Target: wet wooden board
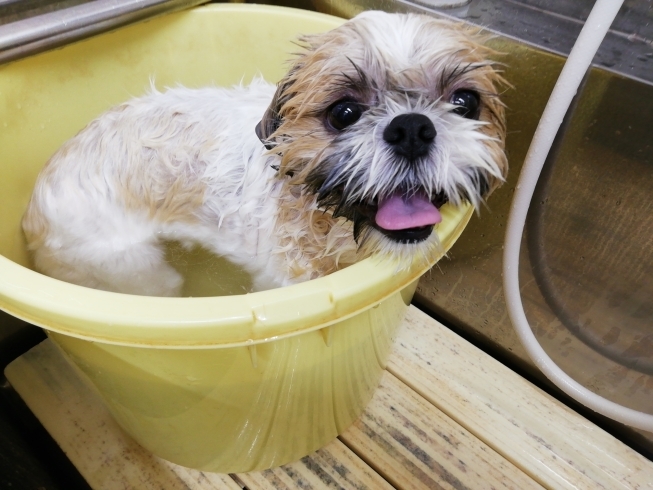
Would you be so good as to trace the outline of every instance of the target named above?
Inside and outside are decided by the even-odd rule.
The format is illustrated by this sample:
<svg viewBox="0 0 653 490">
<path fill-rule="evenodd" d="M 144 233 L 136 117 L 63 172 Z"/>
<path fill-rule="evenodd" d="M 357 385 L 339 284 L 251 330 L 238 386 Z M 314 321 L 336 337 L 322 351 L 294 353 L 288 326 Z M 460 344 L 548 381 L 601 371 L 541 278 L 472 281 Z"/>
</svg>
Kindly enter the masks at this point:
<svg viewBox="0 0 653 490">
<path fill-rule="evenodd" d="M 410 308 L 394 347 L 387 369 L 447 415 L 547 488 L 620 489 L 653 488 L 653 463 L 629 448 L 607 433 L 546 394 L 518 375 L 415 308 Z"/>
<path fill-rule="evenodd" d="M 397 488 L 414 490 L 451 489 L 529 489 L 542 487 L 493 450 L 421 397 L 390 373 L 385 373 L 380 386 L 364 413 L 354 425 L 341 436 L 342 440 Z"/>
<path fill-rule="evenodd" d="M 304 458 L 297 463 L 259 472 L 235 475 L 248 489 L 266 490 L 289 490 L 299 488 L 304 490 L 330 488 L 385 490 L 393 490 L 391 486 L 341 442 L 337 440 L 324 448 Z"/>
<path fill-rule="evenodd" d="M 211 474 L 179 467 L 150 455 L 121 431 L 93 392 L 48 340 L 12 363 L 5 372 L 9 380 L 93 488 L 100 490 L 117 488 L 158 489 L 291 489 L 354 488 L 358 489 L 477 488 L 569 488 L 653 488 L 653 464 L 544 393 L 427 316 L 411 307 L 400 332 L 380 387 L 362 417 L 338 440 L 295 463 L 263 472 L 234 475 Z"/>
</svg>

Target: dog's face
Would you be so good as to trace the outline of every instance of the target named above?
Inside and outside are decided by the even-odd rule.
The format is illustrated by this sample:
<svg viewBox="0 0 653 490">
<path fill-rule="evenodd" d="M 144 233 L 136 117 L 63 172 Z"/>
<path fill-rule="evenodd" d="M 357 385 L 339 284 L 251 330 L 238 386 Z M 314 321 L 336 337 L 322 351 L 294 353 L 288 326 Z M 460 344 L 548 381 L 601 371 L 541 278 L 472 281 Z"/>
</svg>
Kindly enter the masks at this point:
<svg viewBox="0 0 653 490">
<path fill-rule="evenodd" d="M 505 127 L 503 106 L 497 97 L 496 86 L 502 81 L 487 58 L 490 52 L 465 28 L 424 16 L 365 12 L 331 32 L 302 38 L 307 51 L 298 57 L 287 75 L 279 84 L 277 94 L 256 131 L 271 151 L 282 156 L 278 175 L 303 188 L 302 192 L 314 195 L 319 207 L 353 222 L 354 238 L 371 252 L 387 252 L 402 255 L 438 245 L 433 228 L 441 219 L 439 208 L 448 201 L 455 205 L 467 200 L 477 206 L 501 183 L 507 170 L 504 148 Z"/>
</svg>

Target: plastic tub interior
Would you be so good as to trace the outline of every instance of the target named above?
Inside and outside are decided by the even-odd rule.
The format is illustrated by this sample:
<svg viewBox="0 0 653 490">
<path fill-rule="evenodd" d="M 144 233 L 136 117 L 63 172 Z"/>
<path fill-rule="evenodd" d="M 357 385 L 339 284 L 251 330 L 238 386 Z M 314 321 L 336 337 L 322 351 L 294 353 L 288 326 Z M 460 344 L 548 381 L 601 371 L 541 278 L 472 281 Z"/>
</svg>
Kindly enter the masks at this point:
<svg viewBox="0 0 653 490">
<path fill-rule="evenodd" d="M 425 265 L 399 272 L 393 262 L 370 259 L 326 277 L 286 288 L 247 294 L 213 297 L 155 298 L 102 292 L 57 281 L 32 271 L 19 224 L 37 175 L 51 153 L 105 109 L 148 90 L 152 80 L 158 89 L 181 84 L 192 87 L 246 83 L 259 73 L 272 83 L 280 79 L 292 53 L 299 49 L 292 42 L 298 34 L 322 31 L 338 26 L 344 20 L 317 13 L 265 6 L 214 5 L 157 18 L 0 67 L 0 163 L 2 175 L 0 182 L 0 309 L 47 329 L 48 334 L 95 387 L 118 422 L 140 444 L 162 458 L 189 467 L 225 473 L 264 469 L 296 460 L 330 442 L 359 416 L 377 385 L 395 333 Z M 462 232 L 473 210 L 446 208 L 438 230 L 445 252 Z M 193 296 L 204 296 L 200 280 L 194 289 Z"/>
</svg>

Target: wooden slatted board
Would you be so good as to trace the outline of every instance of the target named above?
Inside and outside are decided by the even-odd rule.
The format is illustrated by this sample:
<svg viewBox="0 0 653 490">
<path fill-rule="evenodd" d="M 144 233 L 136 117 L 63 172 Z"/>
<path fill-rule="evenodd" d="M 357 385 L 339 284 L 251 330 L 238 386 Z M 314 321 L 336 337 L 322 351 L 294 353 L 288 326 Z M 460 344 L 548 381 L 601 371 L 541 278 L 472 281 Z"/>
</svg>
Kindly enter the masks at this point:
<svg viewBox="0 0 653 490">
<path fill-rule="evenodd" d="M 6 377 L 93 488 L 98 490 L 127 489 L 150 490 L 199 489 L 436 489 L 537 488 L 624 489 L 653 488 L 653 464 L 412 306 L 398 335 L 387 370 L 374 397 L 361 418 L 337 440 L 297 462 L 265 471 L 232 475 L 207 473 L 180 467 L 152 455 L 138 445 L 117 426 L 92 389 L 73 370 L 50 341 L 45 341 L 9 365 L 5 371 Z"/>
</svg>

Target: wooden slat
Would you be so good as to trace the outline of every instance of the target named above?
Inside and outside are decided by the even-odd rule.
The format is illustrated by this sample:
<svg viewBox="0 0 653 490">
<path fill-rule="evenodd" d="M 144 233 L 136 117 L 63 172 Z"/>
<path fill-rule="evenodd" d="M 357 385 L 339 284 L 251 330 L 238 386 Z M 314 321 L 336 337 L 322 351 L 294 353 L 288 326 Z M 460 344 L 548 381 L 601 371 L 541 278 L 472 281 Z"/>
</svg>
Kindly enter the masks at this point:
<svg viewBox="0 0 653 490">
<path fill-rule="evenodd" d="M 376 490 L 393 489 L 388 483 L 342 443 L 337 440 L 327 446 L 295 463 L 257 473 L 240 474 L 236 476 L 252 490 L 282 490 L 298 488 L 305 490 L 318 490 L 326 488 L 341 489 Z"/>
<path fill-rule="evenodd" d="M 653 464 L 412 307 L 400 332 L 388 366 L 394 375 L 385 374 L 380 388 L 364 415 L 342 438 L 362 459 L 337 441 L 298 462 L 268 471 L 234 476 L 251 489 L 334 488 L 391 488 L 363 459 L 398 488 L 532 488 L 534 483 L 526 474 L 548 488 L 653 488 Z M 94 489 L 239 489 L 239 485 L 230 476 L 205 473 L 176 466 L 150 455 L 120 430 L 92 390 L 78 376 L 48 340 L 14 362 L 6 370 L 7 377 Z"/>
<path fill-rule="evenodd" d="M 519 489 L 542 488 L 521 471 L 413 391 L 391 374 L 385 373 L 380 386 L 361 418 L 341 436 L 342 440 L 399 489 L 406 490 L 505 488 Z"/>
<path fill-rule="evenodd" d="M 223 490 L 241 490 L 235 481 L 227 475 L 205 473 L 180 467 L 156 457 L 144 449 L 123 432 L 104 407 L 98 395 L 85 384 L 50 341 L 46 340 L 10 364 L 5 371 L 8 380 L 47 430 L 57 442 L 92 488 L 99 490 L 129 489 L 148 490 Z"/>
<path fill-rule="evenodd" d="M 397 338 L 387 369 L 456 421 L 547 488 L 620 489 L 653 488 L 653 464 L 604 431 L 569 409 L 420 311 L 411 307 Z"/>
</svg>

